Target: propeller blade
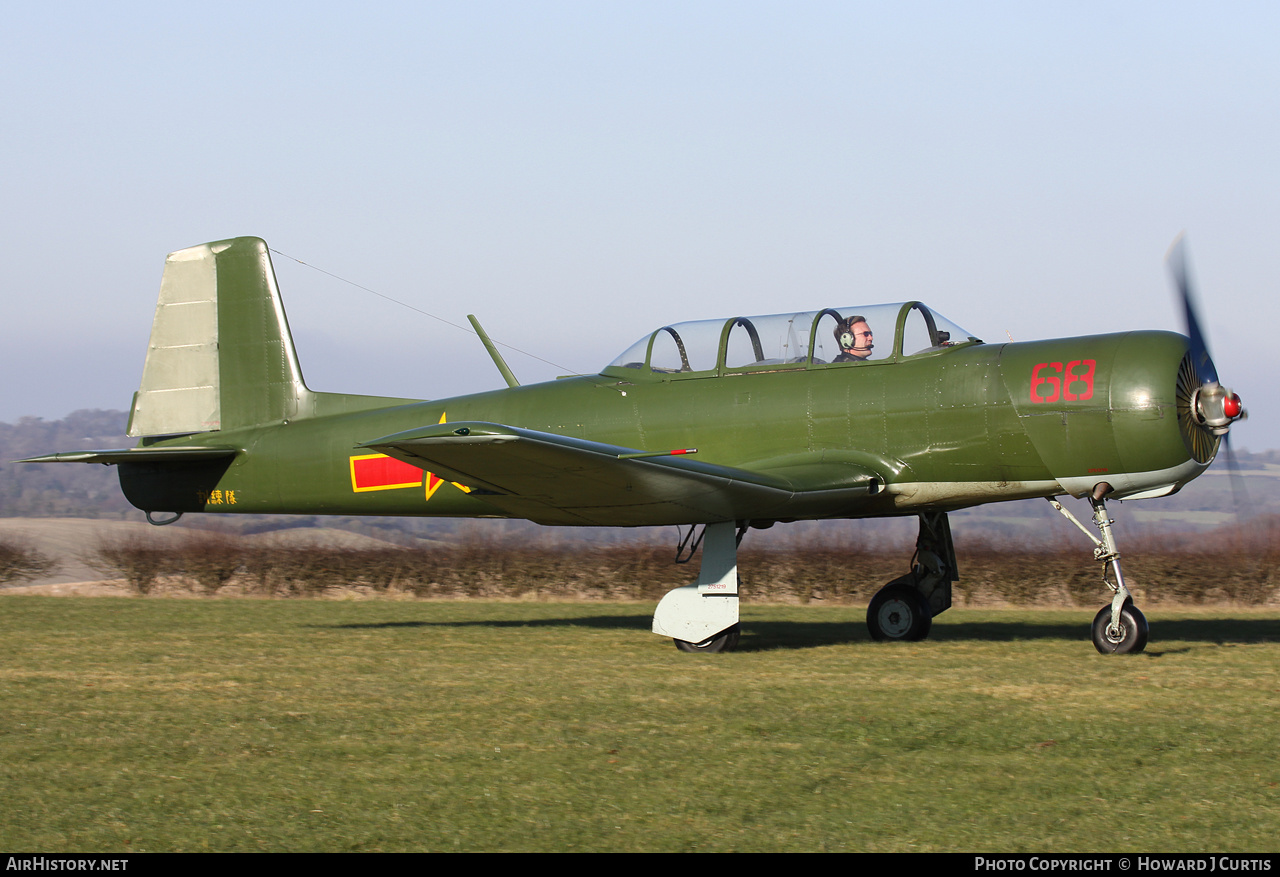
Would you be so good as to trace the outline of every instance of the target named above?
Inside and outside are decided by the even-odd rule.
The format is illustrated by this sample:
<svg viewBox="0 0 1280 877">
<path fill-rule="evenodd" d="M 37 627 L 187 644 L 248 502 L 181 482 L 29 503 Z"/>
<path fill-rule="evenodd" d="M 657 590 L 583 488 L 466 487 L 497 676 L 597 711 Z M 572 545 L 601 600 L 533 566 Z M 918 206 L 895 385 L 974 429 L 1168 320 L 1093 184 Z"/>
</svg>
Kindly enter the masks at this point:
<svg viewBox="0 0 1280 877">
<path fill-rule="evenodd" d="M 1240 469 L 1238 461 L 1233 450 L 1229 431 L 1223 438 L 1223 443 L 1231 486 L 1237 527 L 1243 523 L 1253 518 L 1253 504 L 1248 492 L 1244 476 Z"/>
<path fill-rule="evenodd" d="M 1217 384 L 1218 380 L 1216 369 L 1210 356 L 1197 312 L 1197 307 L 1186 259 L 1184 237 L 1180 234 L 1171 247 L 1167 257 L 1167 262 L 1183 308 L 1186 333 L 1190 341 L 1190 352 L 1199 377 L 1205 384 Z"/>
</svg>

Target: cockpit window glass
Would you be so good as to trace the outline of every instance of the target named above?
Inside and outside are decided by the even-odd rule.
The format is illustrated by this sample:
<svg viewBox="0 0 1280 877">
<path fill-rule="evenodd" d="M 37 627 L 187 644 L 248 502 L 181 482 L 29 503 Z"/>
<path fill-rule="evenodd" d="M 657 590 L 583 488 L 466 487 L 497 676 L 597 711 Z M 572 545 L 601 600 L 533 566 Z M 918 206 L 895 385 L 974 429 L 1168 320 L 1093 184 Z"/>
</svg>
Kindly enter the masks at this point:
<svg viewBox="0 0 1280 877">
<path fill-rule="evenodd" d="M 683 339 L 673 327 L 665 327 L 653 335 L 653 342 L 650 354 L 650 366 L 653 371 L 665 373 L 689 372 L 693 370 Z"/>
<path fill-rule="evenodd" d="M 919 303 L 914 303 L 904 320 L 902 352 L 904 358 L 938 351 L 961 343 L 978 340 L 966 331 L 945 318 L 934 313 Z"/>
<path fill-rule="evenodd" d="M 840 352 L 835 335 L 835 329 L 842 319 L 841 312 L 835 309 L 829 309 L 822 312 L 817 322 L 814 332 L 813 361 L 816 365 L 833 362 Z"/>
<path fill-rule="evenodd" d="M 679 335 L 686 349 L 691 369 L 694 373 L 715 370 L 721 330 L 724 321 L 720 320 L 681 323 L 672 327 Z"/>
<path fill-rule="evenodd" d="M 937 345 L 943 347 L 952 346 L 968 342 L 980 342 L 980 339 L 972 335 L 968 331 L 935 312 L 930 311 L 937 331 Z"/>
<path fill-rule="evenodd" d="M 809 330 L 812 320 L 813 312 L 803 312 L 799 314 L 740 317 L 729 322 L 724 365 L 728 371 L 754 367 L 798 365 L 806 362 Z"/>
<path fill-rule="evenodd" d="M 904 332 L 902 350 L 904 356 L 910 356 L 933 349 L 936 345 L 934 337 L 930 330 L 924 314 L 919 308 L 911 308 L 904 323 Z"/>
<path fill-rule="evenodd" d="M 646 357 L 652 335 L 645 336 L 632 345 L 612 362 L 609 367 L 621 368 L 644 369 Z"/>
<path fill-rule="evenodd" d="M 738 318 L 730 327 L 727 343 L 725 364 L 728 369 L 736 369 L 754 365 L 763 361 L 765 358 L 758 331 L 748 318 Z"/>
<path fill-rule="evenodd" d="M 815 363 L 844 363 L 888 360 L 893 355 L 895 330 L 903 304 L 887 304 L 826 309 L 817 314 L 813 356 Z"/>
<path fill-rule="evenodd" d="M 685 322 L 666 326 L 637 341 L 612 363 L 611 368 L 627 368 L 671 375 L 714 372 L 721 364 L 725 371 L 761 370 L 843 363 L 887 361 L 899 350 L 907 357 L 940 350 L 959 343 L 978 340 L 962 329 L 916 302 L 823 309 L 815 311 Z M 900 317 L 902 321 L 901 349 L 895 341 Z"/>
</svg>

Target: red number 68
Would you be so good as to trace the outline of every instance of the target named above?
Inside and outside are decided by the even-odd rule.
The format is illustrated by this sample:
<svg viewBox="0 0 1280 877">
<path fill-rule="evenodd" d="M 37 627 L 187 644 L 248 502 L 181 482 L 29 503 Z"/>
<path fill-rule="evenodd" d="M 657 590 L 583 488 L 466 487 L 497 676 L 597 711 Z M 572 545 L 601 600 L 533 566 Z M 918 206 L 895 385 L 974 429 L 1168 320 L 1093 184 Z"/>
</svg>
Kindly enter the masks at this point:
<svg viewBox="0 0 1280 877">
<path fill-rule="evenodd" d="M 1054 403 L 1060 398 L 1064 401 L 1087 401 L 1093 397 L 1096 360 L 1086 359 L 1069 361 L 1064 371 L 1062 362 L 1041 363 L 1034 366 L 1031 374 L 1030 385 L 1030 402 L 1035 403 Z"/>
</svg>

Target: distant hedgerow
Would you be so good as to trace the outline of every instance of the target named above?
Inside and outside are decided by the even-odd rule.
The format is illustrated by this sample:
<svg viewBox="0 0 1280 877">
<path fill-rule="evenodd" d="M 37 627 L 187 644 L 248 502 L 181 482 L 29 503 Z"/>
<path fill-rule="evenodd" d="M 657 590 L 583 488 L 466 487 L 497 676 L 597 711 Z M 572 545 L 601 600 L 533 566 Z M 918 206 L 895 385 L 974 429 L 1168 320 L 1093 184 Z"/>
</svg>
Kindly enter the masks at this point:
<svg viewBox="0 0 1280 877">
<path fill-rule="evenodd" d="M 48 574 L 58 567 L 58 563 L 30 546 L 18 540 L 5 539 L 0 541 L 0 584 L 27 580 Z"/>
<path fill-rule="evenodd" d="M 252 537 L 182 531 L 146 537 L 137 535 L 100 542 L 87 562 L 141 595 L 176 589 L 207 595 L 239 594 L 272 597 L 316 597 L 344 592 L 397 593 L 422 599 L 657 600 L 670 589 L 695 580 L 700 557 L 685 565 L 674 563 L 674 549 L 651 544 L 545 545 L 466 539 L 452 545 L 363 547 L 263 544 Z M 1142 602 L 1270 604 L 1280 591 L 1280 535 L 1269 531 L 1257 540 L 1228 546 L 1200 540 L 1187 546 L 1138 545 L 1122 557 L 1127 584 Z M 743 598 L 757 602 L 865 604 L 880 587 L 908 571 L 910 553 L 892 545 L 885 549 L 801 543 L 775 548 L 743 548 L 738 557 Z M 955 605 L 1102 605 L 1111 598 L 1102 580 L 1103 568 L 1084 551 L 1070 547 L 1034 552 L 1011 546 L 974 542 L 958 546 L 959 579 L 954 588 Z M 45 571 L 29 559 L 16 575 L 38 575 Z"/>
</svg>

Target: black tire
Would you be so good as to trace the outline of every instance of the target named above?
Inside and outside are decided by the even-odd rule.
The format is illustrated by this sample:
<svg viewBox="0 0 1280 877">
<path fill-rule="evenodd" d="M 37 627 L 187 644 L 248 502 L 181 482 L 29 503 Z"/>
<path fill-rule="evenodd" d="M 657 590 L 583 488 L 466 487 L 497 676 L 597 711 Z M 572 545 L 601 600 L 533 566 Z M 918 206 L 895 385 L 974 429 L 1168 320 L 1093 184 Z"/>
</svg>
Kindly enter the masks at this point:
<svg viewBox="0 0 1280 877">
<path fill-rule="evenodd" d="M 675 639 L 673 641 L 677 649 L 683 652 L 694 653 L 718 653 L 731 651 L 737 646 L 740 636 L 740 626 L 736 624 L 731 627 L 702 642 L 696 643 Z"/>
<path fill-rule="evenodd" d="M 1149 625 L 1144 615 L 1127 599 L 1121 610 L 1119 637 L 1108 633 L 1111 621 L 1111 606 L 1105 606 L 1096 615 L 1092 624 L 1092 641 L 1100 654 L 1135 654 L 1143 651 L 1148 641 Z"/>
<path fill-rule="evenodd" d="M 867 623 L 871 637 L 877 641 L 918 641 L 927 638 L 931 629 L 932 613 L 924 596 L 912 585 L 904 583 L 891 583 L 883 588 L 872 598 L 867 611 Z"/>
</svg>

